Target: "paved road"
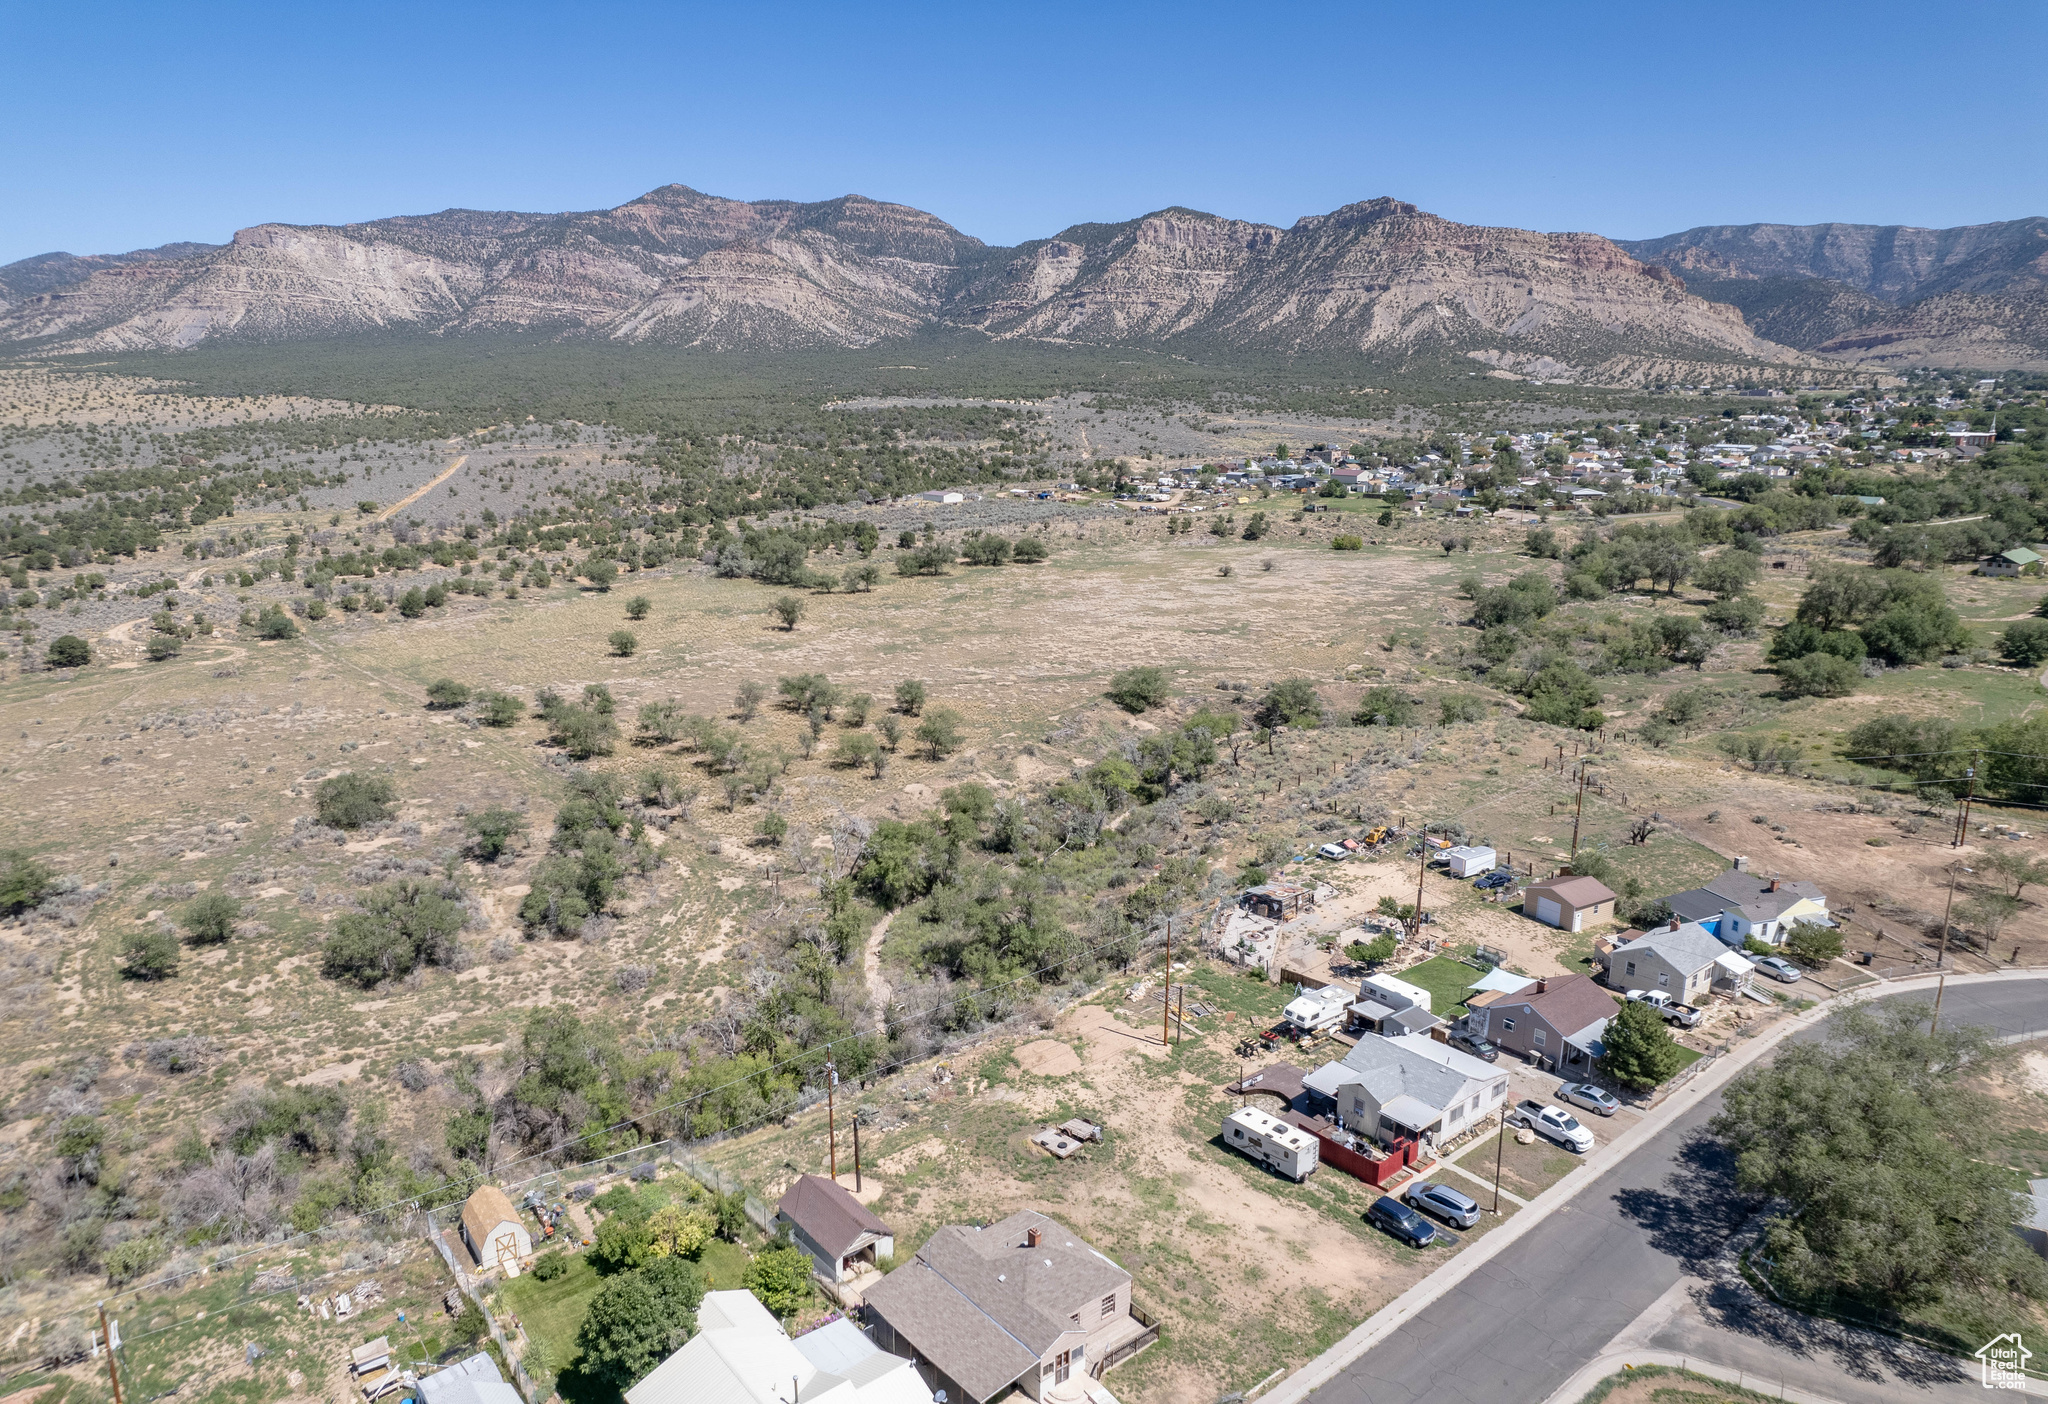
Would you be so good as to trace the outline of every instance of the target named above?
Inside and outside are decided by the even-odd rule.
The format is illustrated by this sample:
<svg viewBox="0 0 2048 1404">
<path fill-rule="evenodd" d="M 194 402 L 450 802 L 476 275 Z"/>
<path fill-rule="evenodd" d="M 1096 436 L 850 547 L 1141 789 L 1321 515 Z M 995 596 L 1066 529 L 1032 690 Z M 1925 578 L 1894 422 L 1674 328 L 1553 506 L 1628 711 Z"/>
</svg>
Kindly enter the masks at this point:
<svg viewBox="0 0 2048 1404">
<path fill-rule="evenodd" d="M 1714 1262 L 1755 1209 L 1733 1189 L 1726 1159 L 1702 1131 L 1722 1103 L 1716 1092 L 1313 1393 L 1316 1404 L 1540 1404 L 1685 1278 L 1717 1277 Z M 1986 1396 L 1979 1384 L 1954 1378 L 1950 1368 L 1853 1333 L 1818 1331 L 1809 1320 L 1758 1309 L 1753 1295 L 1702 1285 L 1661 1328 L 1635 1336 L 1658 1348 L 1684 1350 L 1843 1401 L 1931 1401 Z M 2048 977 L 1951 988 L 1942 1002 L 1942 1023 L 1990 1025 L 2010 1035 L 2048 1028 Z M 1930 1002 L 1931 993 L 1893 996 Z"/>
</svg>

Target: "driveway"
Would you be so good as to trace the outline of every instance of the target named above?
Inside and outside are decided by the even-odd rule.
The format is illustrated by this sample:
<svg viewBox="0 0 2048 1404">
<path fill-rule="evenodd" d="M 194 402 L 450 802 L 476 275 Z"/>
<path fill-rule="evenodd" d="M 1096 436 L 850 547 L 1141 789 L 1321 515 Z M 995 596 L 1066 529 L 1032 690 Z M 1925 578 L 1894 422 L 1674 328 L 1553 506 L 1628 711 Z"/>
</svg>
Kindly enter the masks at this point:
<svg viewBox="0 0 2048 1404">
<path fill-rule="evenodd" d="M 1733 1188 L 1730 1165 L 1703 1128 L 1722 1105 L 1718 1092 L 1710 1094 L 1348 1364 L 1312 1394 L 1318 1404 L 1538 1404 L 1574 1383 L 1572 1376 L 1614 1348 L 1635 1344 L 1742 1368 L 1750 1376 L 1846 1404 L 1986 1398 L 1983 1388 L 1953 1361 L 1775 1309 L 1727 1280 L 1727 1253 L 1756 1208 Z M 2038 1032 L 2048 1025 L 2048 975 L 1950 985 L 1942 1002 L 1942 1021 L 1990 1025 L 2008 1035 Z M 1888 996 L 1931 1003 L 1931 990 Z M 1300 1397 L 1282 1383 L 1275 1399 Z"/>
</svg>

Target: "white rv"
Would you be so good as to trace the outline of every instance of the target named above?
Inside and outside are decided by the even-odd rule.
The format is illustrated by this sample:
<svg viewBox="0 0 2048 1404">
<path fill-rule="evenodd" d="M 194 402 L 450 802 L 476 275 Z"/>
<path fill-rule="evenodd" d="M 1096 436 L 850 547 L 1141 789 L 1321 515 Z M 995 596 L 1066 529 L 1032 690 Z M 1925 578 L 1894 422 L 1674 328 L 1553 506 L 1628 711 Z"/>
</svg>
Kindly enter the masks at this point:
<svg viewBox="0 0 2048 1404">
<path fill-rule="evenodd" d="M 1303 992 L 1285 1007 L 1282 1018 L 1305 1034 L 1340 1026 L 1351 997 L 1343 987 L 1333 985 Z"/>
<path fill-rule="evenodd" d="M 1227 1145 L 1299 1182 L 1305 1181 L 1319 1163 L 1319 1143 L 1313 1135 L 1258 1109 L 1247 1107 L 1233 1112 L 1222 1120 L 1222 1136 Z"/>
</svg>

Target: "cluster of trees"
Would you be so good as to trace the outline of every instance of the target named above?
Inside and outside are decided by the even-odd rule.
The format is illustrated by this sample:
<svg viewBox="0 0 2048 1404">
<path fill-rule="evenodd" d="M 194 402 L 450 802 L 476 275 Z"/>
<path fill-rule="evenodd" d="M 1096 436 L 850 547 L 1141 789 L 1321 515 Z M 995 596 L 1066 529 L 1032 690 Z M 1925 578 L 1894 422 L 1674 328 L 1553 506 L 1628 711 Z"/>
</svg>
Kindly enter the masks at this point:
<svg viewBox="0 0 2048 1404">
<path fill-rule="evenodd" d="M 622 806 L 623 796 L 617 781 L 607 774 L 586 771 L 571 778 L 569 795 L 558 809 L 548 854 L 535 866 L 528 893 L 520 905 L 520 916 L 530 933 L 575 936 L 591 916 L 604 912 L 629 874 L 652 872 L 657 861 L 639 823 L 629 820 Z"/>
<path fill-rule="evenodd" d="M 1947 602 L 1940 578 L 1908 572 L 1828 563 L 1815 568 L 1792 619 L 1774 636 L 1766 657 L 1777 666 L 1783 692 L 1793 696 L 1843 696 L 1854 689 L 1865 656 L 1899 667 L 1924 663 L 1969 645 L 1970 632 Z"/>
</svg>

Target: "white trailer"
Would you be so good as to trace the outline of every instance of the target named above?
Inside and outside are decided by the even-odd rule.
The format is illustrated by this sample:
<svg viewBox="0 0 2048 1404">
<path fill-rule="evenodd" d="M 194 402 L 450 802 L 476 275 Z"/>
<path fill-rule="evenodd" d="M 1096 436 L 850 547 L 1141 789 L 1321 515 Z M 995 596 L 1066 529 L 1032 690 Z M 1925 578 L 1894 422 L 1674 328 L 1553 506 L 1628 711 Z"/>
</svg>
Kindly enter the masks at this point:
<svg viewBox="0 0 2048 1404">
<path fill-rule="evenodd" d="M 1487 846 L 1461 846 L 1448 849 L 1442 856 L 1450 874 L 1460 878 L 1472 877 L 1492 870 L 1496 864 L 1496 850 Z"/>
<path fill-rule="evenodd" d="M 1256 1108 L 1246 1107 L 1229 1114 L 1222 1122 L 1222 1136 L 1227 1145 L 1299 1182 L 1305 1181 L 1319 1163 L 1319 1143 L 1312 1134 Z"/>
<path fill-rule="evenodd" d="M 1282 1013 L 1285 1021 L 1304 1033 L 1314 1033 L 1341 1026 L 1351 997 L 1345 988 L 1333 985 L 1305 991 L 1287 1005 Z"/>
</svg>

